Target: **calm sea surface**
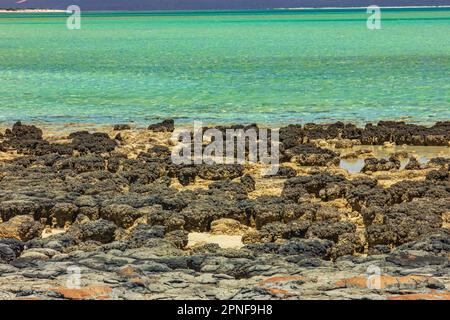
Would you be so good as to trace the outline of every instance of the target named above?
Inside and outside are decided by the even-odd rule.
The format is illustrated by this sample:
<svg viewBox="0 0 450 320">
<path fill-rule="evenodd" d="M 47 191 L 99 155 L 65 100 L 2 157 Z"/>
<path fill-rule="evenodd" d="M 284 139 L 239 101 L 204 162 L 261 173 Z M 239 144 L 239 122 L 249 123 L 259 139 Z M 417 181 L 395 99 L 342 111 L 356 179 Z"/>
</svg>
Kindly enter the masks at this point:
<svg viewBox="0 0 450 320">
<path fill-rule="evenodd" d="M 180 123 L 189 123 L 195 119 L 210 123 L 262 123 L 272 125 L 292 123 L 343 121 L 364 122 L 385 119 L 402 119 L 410 122 L 427 123 L 450 119 L 450 9 L 410 9 L 382 10 L 382 30 L 368 30 L 366 26 L 367 12 L 359 10 L 261 11 L 153 13 L 82 13 L 81 30 L 67 30 L 65 13 L 41 14 L 0 14 L 0 122 L 11 122 L 18 119 L 49 123 L 78 122 L 106 124 L 133 121 L 141 125 L 166 117 L 174 118 Z"/>
</svg>

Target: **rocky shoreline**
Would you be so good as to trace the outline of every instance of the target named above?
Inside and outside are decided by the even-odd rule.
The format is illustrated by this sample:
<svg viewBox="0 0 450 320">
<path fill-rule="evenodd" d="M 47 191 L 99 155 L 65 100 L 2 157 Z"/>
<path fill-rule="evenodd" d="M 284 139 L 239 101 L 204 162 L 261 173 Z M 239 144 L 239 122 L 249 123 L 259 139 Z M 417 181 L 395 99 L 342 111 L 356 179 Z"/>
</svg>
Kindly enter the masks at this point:
<svg viewBox="0 0 450 320">
<path fill-rule="evenodd" d="M 100 132 L 77 131 L 69 133 L 44 132 L 36 126 L 17 123 L 0 135 L 0 299 L 441 299 L 450 299 L 450 122 L 440 122 L 428 127 L 397 122 L 382 122 L 362 128 L 345 123 L 292 125 L 280 129 L 280 151 L 281 167 L 276 176 L 260 176 L 260 164 L 230 165 L 174 165 L 170 157 L 173 144 L 169 139 L 175 127 L 173 120 L 167 120 L 144 129 L 135 129 L 124 123 Z M 351 173 L 344 168 L 346 161 L 359 161 L 361 167 Z M 74 269 L 80 272 L 80 286 L 69 286 Z M 423 160 L 423 152 L 428 148 L 427 160 Z"/>
</svg>

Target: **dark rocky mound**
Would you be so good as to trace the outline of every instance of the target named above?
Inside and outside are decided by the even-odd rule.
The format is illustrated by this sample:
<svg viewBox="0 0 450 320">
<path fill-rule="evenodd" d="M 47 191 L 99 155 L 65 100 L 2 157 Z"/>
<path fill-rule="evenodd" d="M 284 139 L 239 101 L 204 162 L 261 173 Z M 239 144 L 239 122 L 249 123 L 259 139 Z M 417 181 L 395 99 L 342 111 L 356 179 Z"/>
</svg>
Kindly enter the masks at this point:
<svg viewBox="0 0 450 320">
<path fill-rule="evenodd" d="M 299 125 L 290 125 L 280 129 L 280 140 L 284 145 L 286 149 L 318 139 L 352 139 L 359 140 L 361 144 L 370 145 L 382 145 L 386 142 L 402 145 L 447 146 L 450 139 L 450 121 L 438 122 L 431 127 L 428 127 L 401 122 L 387 121 L 381 121 L 374 125 L 369 123 L 363 128 L 358 128 L 352 124 L 345 124 L 341 122 L 337 122 L 333 124 L 307 124 L 303 127 Z"/>
<path fill-rule="evenodd" d="M 164 120 L 160 123 L 152 124 L 148 126 L 148 130 L 155 132 L 173 132 L 175 127 L 174 126 L 174 120 L 172 119 L 168 119 Z"/>
<path fill-rule="evenodd" d="M 127 124 L 117 124 L 113 126 L 113 130 L 117 131 L 130 130 L 131 128 L 131 126 Z"/>
<path fill-rule="evenodd" d="M 286 149 L 283 154 L 285 156 L 285 160 L 294 162 L 300 165 L 305 166 L 320 166 L 339 165 L 340 159 L 339 154 L 327 149 L 322 148 L 307 144 L 298 145 L 289 149 Z"/>
<path fill-rule="evenodd" d="M 16 123 L 2 138 L 2 150 L 17 150 L 25 155 L 0 163 L 0 216 L 4 230 L 13 230 L 12 236 L 23 239 L 0 238 L 0 272 L 2 277 L 27 278 L 26 282 L 45 279 L 60 280 L 67 275 L 67 265 L 80 265 L 83 269 L 83 278 L 98 280 L 99 276 L 120 292 L 129 292 L 155 297 L 156 293 L 195 296 L 199 291 L 206 298 L 204 285 L 209 285 L 208 290 L 221 290 L 220 281 L 245 279 L 256 276 L 266 278 L 282 274 L 295 275 L 317 272 L 312 277 L 321 281 L 323 273 L 335 275 L 344 270 L 365 270 L 374 263 L 398 276 L 413 269 L 420 273 L 442 275 L 448 270 L 450 193 L 448 161 L 442 157 L 432 160 L 425 180 L 401 181 L 387 188 L 381 187 L 377 180 L 368 178 L 348 179 L 342 175 L 325 173 L 297 176 L 295 169 L 281 167 L 278 177 L 286 178 L 281 195 L 257 196 L 255 176 L 247 174 L 243 165 L 174 165 L 170 160 L 170 148 L 159 145 L 150 148 L 134 159 L 115 151 L 118 142 L 103 134 L 81 131 L 70 135 L 71 141 L 66 144 L 52 144 L 44 140 L 41 129 Z M 338 153 L 310 145 L 311 140 L 329 138 L 368 139 L 374 143 L 416 141 L 415 135 L 421 132 L 448 133 L 448 124 L 440 123 L 431 128 L 405 125 L 396 130 L 393 125 L 386 123 L 359 129 L 354 126 L 338 123 L 333 125 L 288 126 L 280 131 L 284 156 L 301 164 L 317 166 L 336 164 L 339 159 Z M 243 240 L 246 245 L 241 249 L 223 249 L 212 243 L 185 251 L 189 232 L 208 232 L 215 221 L 225 218 L 240 221 L 246 231 Z M 236 298 L 279 297 L 279 293 L 313 282 L 295 278 L 295 282 L 277 277 L 270 283 L 284 282 L 283 291 L 272 291 L 259 284 L 254 288 L 241 288 L 229 295 Z M 374 161 L 367 164 L 370 171 L 385 170 L 397 165 L 397 156 L 386 162 Z M 172 184 L 175 178 L 185 187 L 199 179 L 207 180 L 208 188 L 174 188 Z M 62 298 L 62 293 L 35 291 L 28 293 L 18 287 L 15 294 Z M 39 238 L 43 227 L 68 227 L 65 233 Z M 343 290 L 342 286 L 327 283 L 328 293 L 335 294 Z M 171 132 L 170 123 L 153 127 L 157 131 Z M 442 284 L 430 281 L 420 288 L 442 288 Z M 422 137 L 429 143 L 440 143 L 438 138 Z M 347 207 L 343 211 L 329 201 L 335 201 Z M 371 256 L 357 256 L 367 249 Z M 358 223 L 348 216 L 358 216 Z"/>
<path fill-rule="evenodd" d="M 401 165 L 400 161 L 394 157 L 390 157 L 389 159 L 385 159 L 369 158 L 365 159 L 365 163 L 363 169 L 362 167 L 362 172 L 366 172 L 387 171 L 396 170 L 400 169 Z"/>
</svg>

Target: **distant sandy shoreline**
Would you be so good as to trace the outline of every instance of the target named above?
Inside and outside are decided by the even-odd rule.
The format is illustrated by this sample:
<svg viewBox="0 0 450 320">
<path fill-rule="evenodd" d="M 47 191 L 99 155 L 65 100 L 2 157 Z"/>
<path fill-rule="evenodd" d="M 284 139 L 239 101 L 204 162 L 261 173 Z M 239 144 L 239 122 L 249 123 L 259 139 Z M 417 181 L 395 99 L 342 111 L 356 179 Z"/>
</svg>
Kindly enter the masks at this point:
<svg viewBox="0 0 450 320">
<path fill-rule="evenodd" d="M 300 10 L 344 10 L 361 9 L 365 9 L 368 7 L 362 6 L 360 7 L 356 6 L 354 7 L 293 7 L 291 8 L 287 7 L 271 8 L 265 10 L 293 10 L 291 11 Z M 0 13 L 52 13 L 65 12 L 65 10 L 53 9 L 22 9 L 12 10 L 0 9 Z M 425 6 L 380 6 L 381 9 L 407 9 L 446 8 L 450 8 L 448 5 L 443 5 L 429 6 L 423 5 Z M 174 12 L 178 11 L 182 12 L 191 11 L 240 11 L 240 9 L 220 9 L 218 10 L 132 10 L 129 12 Z M 93 12 L 101 12 L 128 11 L 130 10 L 86 10 Z M 250 11 L 254 10 L 259 11 L 262 9 L 243 9 L 241 10 Z"/>
</svg>

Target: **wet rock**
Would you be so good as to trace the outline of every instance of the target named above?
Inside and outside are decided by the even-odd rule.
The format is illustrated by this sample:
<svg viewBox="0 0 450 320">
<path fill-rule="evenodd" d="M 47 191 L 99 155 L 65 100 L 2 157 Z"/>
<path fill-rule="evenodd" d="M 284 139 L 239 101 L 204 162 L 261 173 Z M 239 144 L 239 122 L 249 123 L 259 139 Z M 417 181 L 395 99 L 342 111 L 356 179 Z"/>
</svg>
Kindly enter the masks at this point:
<svg viewBox="0 0 450 320">
<path fill-rule="evenodd" d="M 63 227 L 68 223 L 72 223 L 75 219 L 78 213 L 78 207 L 75 205 L 71 203 L 56 203 L 50 211 L 50 218 L 51 218 L 54 225 L 58 227 Z"/>
<path fill-rule="evenodd" d="M 345 139 L 339 139 L 331 142 L 334 143 L 334 147 L 338 149 L 342 149 L 351 148 L 354 146 L 359 144 L 359 141 L 355 140 Z"/>
<path fill-rule="evenodd" d="M 90 195 L 83 195 L 78 197 L 77 197 L 74 202 L 75 205 L 79 207 L 96 207 L 98 204 L 98 202 L 95 197 L 94 197 Z"/>
<path fill-rule="evenodd" d="M 308 176 L 300 176 L 289 179 L 285 182 L 282 193 L 283 197 L 297 201 L 307 194 L 311 194 L 324 200 L 331 200 L 343 197 L 348 188 L 347 180 L 341 175 L 319 174 L 315 174 Z"/>
<path fill-rule="evenodd" d="M 361 139 L 361 144 L 368 144 L 381 145 L 385 142 L 392 142 L 398 145 L 408 144 L 409 145 L 419 145 L 442 146 L 447 145 L 449 138 L 449 131 L 446 125 L 442 123 L 437 123 L 432 127 L 428 128 L 423 126 L 408 124 L 404 122 L 384 121 L 380 121 L 377 125 L 367 124 L 362 132 Z"/>
<path fill-rule="evenodd" d="M 215 196 L 207 197 L 202 197 L 193 201 L 185 208 L 180 213 L 180 215 L 184 221 L 184 229 L 188 231 L 204 232 L 209 230 L 212 221 L 222 218 L 228 218 L 237 220 L 246 224 L 248 217 L 244 209 L 237 205 L 236 200 L 225 196 L 222 192 L 218 192 Z"/>
<path fill-rule="evenodd" d="M 183 230 L 175 230 L 165 234 L 165 239 L 172 243 L 176 248 L 182 249 L 187 246 L 188 242 L 188 232 Z"/>
<path fill-rule="evenodd" d="M 4 140 L 2 143 L 2 149 L 5 150 L 10 148 L 20 151 L 18 152 L 33 153 L 34 150 L 42 148 L 44 149 L 48 147 L 49 143 L 43 139 L 42 134 L 42 130 L 33 125 L 24 125 L 19 121 L 13 125 L 12 130 L 8 129 L 6 130 L 4 136 Z"/>
<path fill-rule="evenodd" d="M 148 225 L 157 225 L 164 226 L 167 232 L 178 230 L 183 228 L 185 221 L 182 215 L 176 212 L 165 210 L 159 205 L 156 205 L 152 207 L 144 207 L 139 210 L 141 215 L 146 216 Z"/>
<path fill-rule="evenodd" d="M 292 221 L 285 224 L 280 222 L 276 222 L 267 224 L 262 227 L 259 236 L 259 242 L 274 242 L 280 239 L 303 238 L 305 237 L 308 229 L 311 225 L 311 222 L 307 221 Z"/>
<path fill-rule="evenodd" d="M 119 171 L 119 169 L 123 166 L 127 159 L 128 158 L 127 155 L 119 153 L 115 153 L 114 151 L 108 159 L 107 163 L 106 168 L 109 172 L 115 173 Z"/>
<path fill-rule="evenodd" d="M 14 200 L 2 201 L 0 204 L 0 216 L 3 221 L 7 221 L 13 217 L 19 215 L 23 215 L 36 214 L 38 210 L 38 206 L 32 201 L 26 200 L 22 200 L 16 199 L 18 200 Z"/>
<path fill-rule="evenodd" d="M 0 239 L 0 264 L 3 263 L 8 263 L 14 260 L 20 255 L 24 248 L 24 243 L 21 241 L 15 239 L 1 238 Z"/>
<path fill-rule="evenodd" d="M 373 154 L 371 150 L 367 149 L 361 149 L 351 152 L 347 153 L 341 156 L 341 159 L 356 159 L 364 155 L 364 156 L 368 156 L 373 157 Z"/>
<path fill-rule="evenodd" d="M 115 223 L 118 227 L 128 228 L 132 226 L 135 220 L 142 216 L 139 211 L 131 206 L 126 204 L 112 204 L 100 209 L 100 215 L 103 219 L 111 221 Z"/>
<path fill-rule="evenodd" d="M 210 165 L 204 164 L 199 166 L 198 171 L 198 176 L 203 179 L 208 180 L 216 180 L 233 179 L 242 176 L 244 170 L 242 165 L 236 164 L 228 164 L 222 165 L 216 164 Z"/>
<path fill-rule="evenodd" d="M 304 129 L 305 136 L 310 140 L 316 140 L 323 139 L 327 140 L 334 139 L 348 139 L 352 140 L 359 139 L 361 135 L 362 130 L 358 128 L 353 124 L 350 123 L 346 124 L 342 122 L 337 122 L 330 124 L 317 124 L 311 123 L 305 124 Z"/>
<path fill-rule="evenodd" d="M 387 171 L 396 170 L 400 169 L 401 165 L 400 161 L 397 159 L 393 157 L 392 157 L 387 160 L 386 159 L 368 158 L 364 160 L 365 164 L 363 168 L 362 167 L 362 172 L 368 172 Z"/>
<path fill-rule="evenodd" d="M 14 238 L 23 241 L 27 241 L 37 237 L 40 237 L 43 229 L 43 227 L 39 222 L 35 221 L 33 217 L 29 215 L 24 215 L 22 216 L 17 216 L 12 218 L 6 222 L 0 224 L 0 238 Z"/>
<path fill-rule="evenodd" d="M 148 163 L 130 159 L 125 161 L 123 166 L 123 172 L 120 174 L 131 184 L 148 184 L 153 182 L 164 175 L 166 168 L 164 164 L 159 162 L 150 162 Z"/>
<path fill-rule="evenodd" d="M 213 221 L 212 222 L 210 228 L 211 234 L 218 235 L 241 235 L 245 233 L 248 229 L 248 227 L 235 220 L 223 218 L 224 219 L 220 219 Z"/>
<path fill-rule="evenodd" d="M 263 177 L 270 178 L 276 177 L 287 178 L 291 178 L 297 176 L 297 171 L 293 168 L 285 166 L 280 166 L 276 174 L 274 175 L 268 175 Z"/>
<path fill-rule="evenodd" d="M 194 167 L 185 167 L 180 170 L 177 175 L 178 181 L 179 181 L 181 185 L 186 186 L 190 184 L 195 183 L 195 180 L 198 173 L 198 169 Z"/>
<path fill-rule="evenodd" d="M 406 151 L 397 151 L 393 153 L 392 153 L 390 157 L 400 160 L 402 160 L 410 158 L 409 153 Z"/>
<path fill-rule="evenodd" d="M 348 233 L 354 233 L 356 230 L 356 226 L 351 223 L 347 222 L 333 222 L 323 221 L 321 222 L 317 222 L 311 225 L 308 229 L 306 236 L 308 238 L 314 238 L 325 239 L 330 240 L 337 243 L 339 239 L 339 236 Z"/>
<path fill-rule="evenodd" d="M 247 192 L 248 188 L 243 184 L 242 183 L 234 182 L 230 180 L 224 180 L 220 181 L 216 181 L 208 185 L 208 189 L 216 191 L 225 192 L 236 197 L 246 197 Z"/>
<path fill-rule="evenodd" d="M 352 209 L 352 210 L 362 212 L 364 209 L 372 207 L 377 208 L 384 208 L 384 207 L 392 204 L 393 200 L 390 192 L 389 191 L 377 186 L 373 187 L 372 185 L 364 184 L 360 184 L 351 189 L 347 191 L 345 197 Z"/>
<path fill-rule="evenodd" d="M 400 295 L 389 296 L 387 299 L 390 300 L 403 300 L 407 301 L 422 300 L 450 300 L 450 293 L 447 291 L 442 291 L 430 290 L 429 292 L 423 293 L 404 294 Z"/>
<path fill-rule="evenodd" d="M 431 233 L 441 228 L 443 223 L 442 214 L 449 209 L 450 202 L 446 201 L 429 201 L 425 199 L 411 202 L 398 204 L 386 209 L 382 215 L 382 224 L 377 224 L 369 225 L 366 229 L 369 246 L 380 245 L 398 245 L 418 239 L 420 236 Z"/>
<path fill-rule="evenodd" d="M 312 257 L 327 258 L 331 249 L 333 243 L 327 240 L 309 239 L 293 239 L 281 244 L 274 243 L 254 244 L 247 245 L 244 247 L 258 254 L 267 253 L 276 253 L 282 255 L 303 255 Z"/>
<path fill-rule="evenodd" d="M 426 179 L 432 181 L 450 181 L 450 174 L 448 170 L 432 170 L 434 171 L 430 171 L 426 176 Z"/>
<path fill-rule="evenodd" d="M 169 148 L 167 146 L 159 145 L 155 145 L 147 150 L 147 154 L 146 156 L 151 159 L 152 158 L 158 158 L 165 159 L 170 157 L 171 156 L 171 152 Z"/>
<path fill-rule="evenodd" d="M 64 299 L 73 300 L 102 300 L 109 299 L 113 291 L 111 287 L 104 285 L 90 285 L 85 287 L 72 289 L 64 287 L 59 287 L 49 290 L 55 293 L 60 297 Z"/>
<path fill-rule="evenodd" d="M 113 130 L 115 131 L 130 130 L 131 128 L 131 126 L 127 124 L 117 124 L 113 126 Z"/>
<path fill-rule="evenodd" d="M 305 212 L 304 208 L 298 204 L 292 201 L 284 201 L 284 199 L 276 197 L 260 197 L 255 205 L 253 209 L 254 213 L 254 218 L 257 230 L 266 224 L 273 222 L 282 222 L 286 223 L 295 220 L 299 219 Z"/>
<path fill-rule="evenodd" d="M 102 219 L 98 219 L 100 220 L 90 221 L 85 223 L 73 225 L 69 230 L 68 233 L 72 235 L 76 238 L 83 242 L 88 240 L 97 241 L 103 243 L 109 243 L 113 241 L 117 227 L 113 222 Z"/>
<path fill-rule="evenodd" d="M 414 251 L 413 253 L 406 251 L 392 252 L 387 258 L 386 256 L 386 261 L 395 265 L 411 269 L 420 268 L 432 265 L 443 266 L 444 268 L 448 266 L 449 262 L 448 258 L 440 256 L 436 256 L 421 252 Z"/>
<path fill-rule="evenodd" d="M 248 174 L 246 174 L 240 178 L 240 181 L 246 193 L 248 193 L 256 190 L 256 183 L 254 178 L 250 175 Z"/>
<path fill-rule="evenodd" d="M 173 132 L 174 130 L 174 120 L 170 119 L 165 119 L 167 120 L 164 120 L 160 123 L 152 124 L 148 126 L 148 130 L 155 132 Z"/>
<path fill-rule="evenodd" d="M 422 288 L 430 288 L 438 286 L 440 287 L 442 285 L 432 277 L 421 276 L 419 275 L 411 275 L 400 277 L 395 277 L 388 275 L 383 274 L 378 277 L 376 285 L 374 289 L 381 290 L 391 290 L 391 291 L 403 289 L 407 289 L 412 290 Z M 366 289 L 370 289 L 370 283 L 367 279 L 367 277 L 353 277 L 339 280 L 336 284 L 339 287 L 353 288 Z"/>
<path fill-rule="evenodd" d="M 438 157 L 430 159 L 429 163 L 431 166 L 435 166 L 443 168 L 445 168 L 449 169 L 450 163 L 450 158 Z"/>
<path fill-rule="evenodd" d="M 377 255 L 388 254 L 392 251 L 391 250 L 388 245 L 376 245 L 374 246 L 369 248 L 369 255 Z"/>
<path fill-rule="evenodd" d="M 244 173 L 256 168 L 234 165 L 192 166 L 174 165 L 170 160 L 170 148 L 165 145 L 154 145 L 145 151 L 148 140 L 131 145 L 134 136 L 124 138 L 120 144 L 121 153 L 114 151 L 109 136 L 79 132 L 71 135 L 72 143 L 54 144 L 44 140 L 38 128 L 18 127 L 3 137 L 1 150 L 17 149 L 23 155 L 3 162 L 0 168 L 0 228 L 20 222 L 28 232 L 20 235 L 21 227 L 14 230 L 26 243 L 0 238 L 0 290 L 15 297 L 26 294 L 49 298 L 62 298 L 62 293 L 16 290 L 19 283 L 46 288 L 65 280 L 68 265 L 81 265 L 86 283 L 106 282 L 114 287 L 114 294 L 103 297 L 144 299 L 229 297 L 312 298 L 384 298 L 390 295 L 443 289 L 448 272 L 449 235 L 447 226 L 450 221 L 448 159 L 436 157 L 423 171 L 396 173 L 394 182 L 386 175 L 377 174 L 381 182 L 358 175 L 339 175 L 339 169 L 281 167 L 278 176 L 286 178 L 281 195 L 266 196 L 271 190 L 261 190 L 269 181 L 260 184 L 255 177 Z M 398 128 L 388 123 L 363 129 L 341 123 L 325 125 L 288 126 L 280 132 L 282 161 L 289 161 L 289 149 L 310 150 L 322 162 L 321 153 L 332 155 L 318 147 L 337 143 L 347 147 L 364 137 L 375 143 L 401 144 L 441 143 L 450 126 L 442 123 L 431 128 L 403 125 Z M 359 280 L 345 281 L 343 287 L 335 286 L 340 278 L 351 279 L 371 265 L 380 266 L 384 274 L 392 273 L 398 286 L 386 286 L 390 291 L 362 291 Z M 186 249 L 189 231 L 209 232 L 216 234 L 236 234 L 247 246 L 239 249 L 224 249 L 214 243 Z M 36 230 L 21 221 L 65 228 L 65 232 L 43 238 L 28 235 Z M 171 187 L 171 180 L 178 178 L 183 185 L 196 183 L 199 169 L 210 182 L 187 188 Z M 413 277 L 411 281 L 402 278 L 414 273 L 431 275 L 436 281 Z M 401 155 L 392 156 L 392 162 L 398 161 Z M 368 249 L 370 256 L 359 255 Z M 298 153 L 308 158 L 307 151 Z M 301 272 L 301 279 L 293 279 Z"/>
<path fill-rule="evenodd" d="M 33 125 L 24 125 L 19 121 L 13 125 L 13 126 L 11 130 L 6 130 L 5 135 L 4 135 L 6 138 L 11 137 L 18 138 L 16 139 L 33 140 L 41 140 L 43 134 L 42 130 Z"/>
<path fill-rule="evenodd" d="M 294 162 L 302 166 L 321 166 L 338 165 L 340 161 L 339 154 L 327 149 L 320 148 L 313 145 L 305 144 L 307 145 L 299 145 L 289 149 L 285 150 L 284 155 L 292 162 Z"/>
<path fill-rule="evenodd" d="M 61 252 L 65 251 L 65 250 L 77 245 L 80 242 L 77 238 L 70 234 L 63 232 L 65 233 L 60 233 L 52 235 L 46 238 L 36 238 L 27 242 L 26 244 L 28 249 L 33 248 L 43 248 L 55 250 Z"/>
<path fill-rule="evenodd" d="M 392 203 L 396 203 L 407 202 L 411 201 L 417 198 L 445 198 L 450 197 L 450 193 L 445 184 L 437 181 L 429 181 L 429 179 L 424 181 L 416 181 L 404 180 L 394 184 L 386 190 L 391 195 Z M 428 174 L 430 178 L 434 177 L 438 179 L 442 176 L 438 173 L 436 176 L 431 172 Z"/>
<path fill-rule="evenodd" d="M 363 253 L 365 250 L 365 243 L 362 238 L 353 231 L 352 232 L 339 234 L 337 243 L 332 247 L 330 254 L 331 259 L 335 260 L 340 257 L 347 256 L 352 256 Z"/>
<path fill-rule="evenodd" d="M 48 256 L 42 253 L 31 250 L 25 250 L 21 255 L 20 259 L 28 259 L 37 261 L 38 260 L 48 260 L 49 258 Z M 38 277 L 36 274 L 27 276 L 31 278 Z"/>
<path fill-rule="evenodd" d="M 96 132 L 92 134 L 86 131 L 80 131 L 69 134 L 69 139 L 72 139 L 70 146 L 81 153 L 101 153 L 110 152 L 114 150 L 117 145 L 117 142 L 109 137 L 107 133 Z"/>
<path fill-rule="evenodd" d="M 427 252 L 431 255 L 445 255 L 450 253 L 450 231 L 447 229 L 442 229 L 437 232 L 435 232 L 421 236 L 420 238 L 414 241 L 406 243 L 396 248 L 396 251 L 399 252 L 411 250 L 416 251 L 423 251 Z"/>
<path fill-rule="evenodd" d="M 419 163 L 415 157 L 411 157 L 409 160 L 408 164 L 405 167 L 406 170 L 421 170 L 422 168 L 421 164 Z"/>
<path fill-rule="evenodd" d="M 12 261 L 16 258 L 16 256 L 14 252 L 11 248 L 6 245 L 0 243 L 0 263 L 8 263 Z"/>
<path fill-rule="evenodd" d="M 285 149 L 289 149 L 294 147 L 302 143 L 303 143 L 303 138 L 304 134 L 301 125 L 289 125 L 289 126 L 281 128 L 279 132 L 279 138 Z"/>
<path fill-rule="evenodd" d="M 87 155 L 89 156 L 78 157 L 74 157 L 62 159 L 55 161 L 54 165 L 53 165 L 55 169 L 59 171 L 64 170 L 71 170 L 77 173 L 81 173 L 93 171 L 99 171 L 105 169 L 105 163 L 102 157 L 97 156 L 93 155 Z"/>
<path fill-rule="evenodd" d="M 133 231 L 130 236 L 127 242 L 128 242 L 129 247 L 134 248 L 139 248 L 145 246 L 149 240 L 157 238 L 163 238 L 165 234 L 165 228 L 162 226 L 152 226 L 141 224 L 139 224 Z"/>
</svg>

